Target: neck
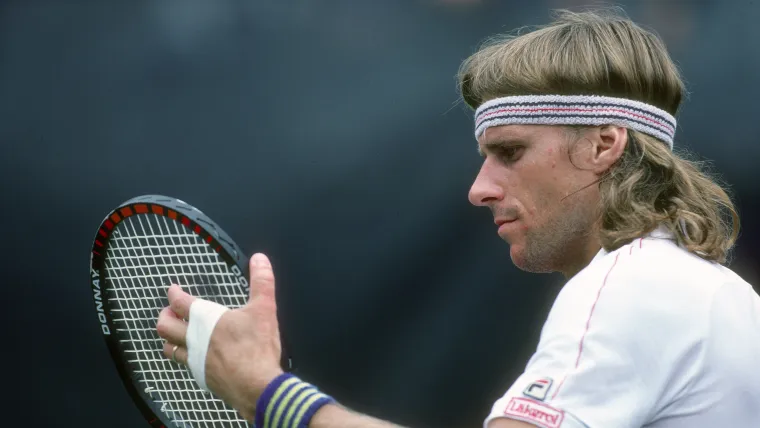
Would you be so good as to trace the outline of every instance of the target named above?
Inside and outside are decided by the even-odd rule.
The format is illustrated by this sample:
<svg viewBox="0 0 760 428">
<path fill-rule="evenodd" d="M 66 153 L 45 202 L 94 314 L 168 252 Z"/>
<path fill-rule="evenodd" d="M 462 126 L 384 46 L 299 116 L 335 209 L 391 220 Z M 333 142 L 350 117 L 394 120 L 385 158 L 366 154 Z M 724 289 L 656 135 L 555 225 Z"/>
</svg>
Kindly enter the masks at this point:
<svg viewBox="0 0 760 428">
<path fill-rule="evenodd" d="M 570 250 L 570 253 L 575 254 L 577 256 L 567 259 L 565 264 L 558 270 L 568 281 L 589 264 L 602 248 L 601 243 L 597 237 L 598 230 L 594 230 L 586 239 L 582 240 Z"/>
</svg>

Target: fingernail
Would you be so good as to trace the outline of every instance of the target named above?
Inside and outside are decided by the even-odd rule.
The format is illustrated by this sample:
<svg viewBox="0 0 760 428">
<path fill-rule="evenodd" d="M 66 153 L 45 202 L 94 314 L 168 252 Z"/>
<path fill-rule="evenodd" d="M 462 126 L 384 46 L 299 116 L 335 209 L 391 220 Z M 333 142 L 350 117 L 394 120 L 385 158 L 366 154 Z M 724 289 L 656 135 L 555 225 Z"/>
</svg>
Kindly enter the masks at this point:
<svg viewBox="0 0 760 428">
<path fill-rule="evenodd" d="M 257 253 L 252 256 L 252 259 L 255 265 L 258 266 L 264 267 L 269 265 L 269 263 L 268 259 L 265 255 L 260 253 Z"/>
</svg>

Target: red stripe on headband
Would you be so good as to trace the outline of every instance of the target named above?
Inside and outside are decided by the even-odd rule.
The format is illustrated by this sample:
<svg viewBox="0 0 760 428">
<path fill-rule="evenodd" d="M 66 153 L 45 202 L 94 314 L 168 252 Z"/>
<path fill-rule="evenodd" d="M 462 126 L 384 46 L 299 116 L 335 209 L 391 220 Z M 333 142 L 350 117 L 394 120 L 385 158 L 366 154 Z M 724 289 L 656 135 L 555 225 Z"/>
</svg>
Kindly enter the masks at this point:
<svg viewBox="0 0 760 428">
<path fill-rule="evenodd" d="M 588 113 L 608 111 L 630 115 L 660 126 L 666 129 L 670 132 L 674 132 L 673 127 L 669 124 L 640 114 L 634 113 L 629 110 L 605 107 L 601 108 L 580 108 L 582 107 L 568 108 L 549 107 L 541 108 L 518 108 L 505 108 L 496 110 L 479 116 L 478 121 L 476 126 L 480 126 L 484 120 L 501 113 L 534 112 L 549 112 L 553 111 L 560 112 L 583 112 Z"/>
</svg>

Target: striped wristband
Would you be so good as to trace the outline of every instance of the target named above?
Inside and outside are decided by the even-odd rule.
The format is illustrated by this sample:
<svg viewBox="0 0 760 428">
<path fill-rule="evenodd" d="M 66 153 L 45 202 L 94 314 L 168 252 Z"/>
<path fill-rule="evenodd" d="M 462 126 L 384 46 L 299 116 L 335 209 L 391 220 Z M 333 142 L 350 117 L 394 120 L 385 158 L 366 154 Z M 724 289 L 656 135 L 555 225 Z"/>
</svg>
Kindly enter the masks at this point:
<svg viewBox="0 0 760 428">
<path fill-rule="evenodd" d="M 333 398 L 320 392 L 317 388 L 289 373 L 284 373 L 273 380 L 266 388 L 257 401 L 256 412 L 254 423 L 254 428 L 307 428 L 310 420 L 317 411 L 326 404 L 336 402 Z"/>
</svg>

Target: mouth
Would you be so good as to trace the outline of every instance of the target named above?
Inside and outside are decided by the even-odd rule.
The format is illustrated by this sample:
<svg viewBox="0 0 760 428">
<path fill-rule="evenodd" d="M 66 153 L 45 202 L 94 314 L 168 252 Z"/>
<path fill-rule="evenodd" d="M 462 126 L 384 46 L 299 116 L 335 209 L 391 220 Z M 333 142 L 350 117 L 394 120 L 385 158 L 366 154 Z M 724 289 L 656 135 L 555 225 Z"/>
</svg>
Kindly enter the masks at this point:
<svg viewBox="0 0 760 428">
<path fill-rule="evenodd" d="M 495 225 L 500 228 L 502 225 L 512 223 L 516 221 L 517 220 L 516 218 L 514 219 L 496 218 L 494 221 Z"/>
<path fill-rule="evenodd" d="M 496 218 L 494 221 L 497 227 L 497 233 L 499 236 L 506 237 L 509 233 L 509 229 L 512 229 L 512 224 L 516 222 L 518 218 Z"/>
</svg>

